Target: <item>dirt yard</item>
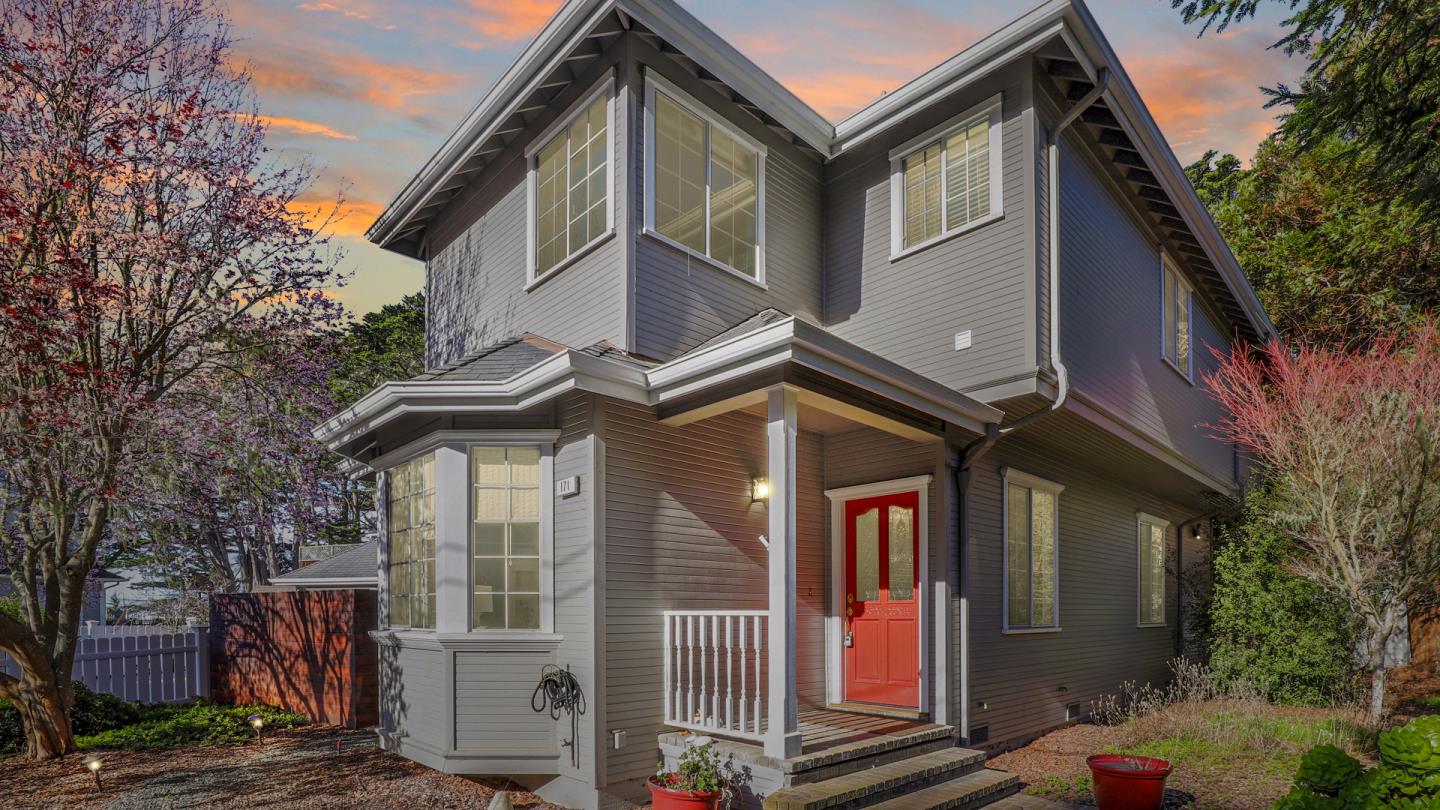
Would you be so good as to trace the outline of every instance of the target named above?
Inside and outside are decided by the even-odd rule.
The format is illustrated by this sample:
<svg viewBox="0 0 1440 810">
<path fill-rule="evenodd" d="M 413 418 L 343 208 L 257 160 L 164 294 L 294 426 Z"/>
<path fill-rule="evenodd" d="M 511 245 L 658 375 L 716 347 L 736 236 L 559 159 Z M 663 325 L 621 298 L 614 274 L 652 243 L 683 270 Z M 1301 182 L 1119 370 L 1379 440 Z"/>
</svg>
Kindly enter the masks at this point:
<svg viewBox="0 0 1440 810">
<path fill-rule="evenodd" d="M 263 742 L 235 747 L 193 747 L 151 752 L 104 752 L 103 789 L 98 791 L 79 754 L 38 765 L 14 757 L 0 762 L 0 808 L 107 808 L 111 810 L 206 807 L 367 808 L 485 808 L 497 789 L 510 788 L 513 805 L 524 810 L 547 810 L 554 807 L 502 780 L 478 782 L 443 774 L 378 749 L 374 733 L 318 726 L 269 733 Z"/>
</svg>

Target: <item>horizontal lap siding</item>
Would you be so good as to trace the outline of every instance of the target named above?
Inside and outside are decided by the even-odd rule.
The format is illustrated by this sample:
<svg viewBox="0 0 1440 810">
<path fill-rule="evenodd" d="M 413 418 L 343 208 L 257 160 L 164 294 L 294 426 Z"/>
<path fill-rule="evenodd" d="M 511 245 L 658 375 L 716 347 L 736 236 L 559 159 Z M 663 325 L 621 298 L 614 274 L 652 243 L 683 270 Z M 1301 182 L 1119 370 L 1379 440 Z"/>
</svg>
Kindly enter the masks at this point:
<svg viewBox="0 0 1440 810">
<path fill-rule="evenodd" d="M 1228 482 L 1233 474 L 1233 454 L 1229 446 L 1213 439 L 1203 424 L 1217 422 L 1221 411 L 1203 389 L 1203 375 L 1217 366 L 1210 347 L 1228 348 L 1224 332 L 1197 299 L 1194 308 L 1194 384 L 1184 379 L 1161 358 L 1161 281 L 1159 252 L 1153 237 L 1136 219 L 1129 203 L 1121 198 L 1093 160 L 1068 139 L 1063 144 L 1061 166 L 1061 323 L 1064 357 L 1074 389 L 1090 397 L 1135 428 L 1175 450 L 1210 473 Z"/>
<path fill-rule="evenodd" d="M 627 731 L 630 744 L 607 754 L 609 784 L 614 785 L 649 774 L 656 759 L 654 736 L 663 730 L 661 611 L 668 609 L 766 609 L 768 552 L 757 538 L 768 531 L 765 505 L 750 503 L 750 481 L 766 469 L 764 420 L 750 414 L 732 413 L 682 427 L 660 426 L 647 408 L 607 400 L 604 417 L 606 465 L 605 643 L 607 728 Z M 802 706 L 824 702 L 823 622 L 825 590 L 824 507 L 821 481 L 822 443 L 818 435 L 801 433 L 798 444 L 797 551 L 799 693 Z"/>
<path fill-rule="evenodd" d="M 827 170 L 826 205 L 826 326 L 843 338 L 960 391 L 1035 369 L 1034 222 L 1029 210 L 1035 190 L 1031 156 L 1027 151 L 1028 71 L 1011 68 L 897 128 L 874 144 L 835 161 Z M 1002 93 L 1003 218 L 892 262 L 890 258 L 891 234 L 890 150 L 998 93 Z M 955 352 L 954 334 L 963 330 L 972 331 L 972 348 Z"/>
<path fill-rule="evenodd" d="M 437 651 L 382 645 L 380 649 L 381 684 L 380 709 L 382 727 L 404 732 L 411 738 L 439 750 L 448 748 L 443 731 L 448 725 L 444 717 L 450 710 L 444 703 L 444 687 L 445 667 L 442 652 Z"/>
<path fill-rule="evenodd" d="M 763 309 L 772 307 L 816 322 L 821 318 L 821 196 L 819 164 L 776 138 L 749 115 L 720 98 L 713 90 L 674 67 L 672 61 L 640 43 L 634 49 L 646 69 L 654 69 L 724 117 L 730 126 L 738 127 L 766 145 L 764 223 L 766 290 L 641 233 L 636 238 L 635 273 L 635 348 L 640 355 L 670 360 Z M 643 110 L 636 105 L 633 160 L 639 177 L 644 175 Z M 644 225 L 644 182 L 640 182 L 633 206 L 637 235 Z"/>
<path fill-rule="evenodd" d="M 553 754 L 558 750 L 556 725 L 547 712 L 534 712 L 531 706 L 531 698 L 543 666 L 553 662 L 553 652 L 546 650 L 535 652 L 512 652 L 492 651 L 455 653 L 455 748 L 459 753 L 514 757 Z M 564 717 L 565 737 L 569 737 L 569 719 Z"/>
<path fill-rule="evenodd" d="M 584 346 L 603 340 L 625 345 L 625 262 L 619 238 L 613 238 L 527 292 L 527 162 L 522 151 L 576 98 L 589 90 L 614 63 L 620 52 L 613 48 L 598 66 L 572 84 L 506 153 L 447 206 L 429 232 L 430 256 L 427 266 L 427 368 L 443 365 L 493 342 L 528 331 L 571 346 Z M 625 121 L 617 114 L 611 145 L 611 171 L 615 173 L 615 213 L 617 221 L 623 213 Z"/>
<path fill-rule="evenodd" d="M 977 463 L 972 477 L 970 570 L 971 729 L 987 725 L 991 744 L 1021 741 L 1065 722 L 1065 706 L 1077 702 L 1086 711 L 1094 698 L 1117 692 L 1124 681 L 1159 684 L 1169 679 L 1168 662 L 1173 658 L 1178 596 L 1173 576 L 1168 578 L 1166 628 L 1137 628 L 1137 512 L 1144 511 L 1171 520 L 1166 567 L 1173 567 L 1177 524 L 1193 515 L 1138 489 L 1121 486 L 1101 476 L 1095 468 L 1060 462 L 1021 437 L 1004 439 Z M 1008 466 L 1066 486 L 1058 501 L 1059 541 L 1059 591 L 1061 632 L 1052 634 L 1002 635 L 1003 586 L 1002 467 Z"/>
<path fill-rule="evenodd" d="M 554 470 L 555 480 L 579 477 L 579 493 L 554 500 L 555 631 L 565 638 L 556 653 L 556 664 L 573 672 L 588 702 L 593 703 L 597 695 L 594 636 L 596 603 L 593 518 L 594 514 L 595 482 L 591 477 L 593 395 L 576 394 L 563 397 L 557 408 L 561 435 L 557 443 Z M 580 718 L 578 768 L 567 755 L 560 758 L 561 773 L 592 782 L 599 747 L 603 746 L 595 712 L 588 712 Z M 565 716 L 556 724 L 546 714 L 546 722 L 552 725 L 557 741 L 571 737 L 570 719 Z M 537 671 L 532 674 L 532 690 L 539 676 Z"/>
</svg>

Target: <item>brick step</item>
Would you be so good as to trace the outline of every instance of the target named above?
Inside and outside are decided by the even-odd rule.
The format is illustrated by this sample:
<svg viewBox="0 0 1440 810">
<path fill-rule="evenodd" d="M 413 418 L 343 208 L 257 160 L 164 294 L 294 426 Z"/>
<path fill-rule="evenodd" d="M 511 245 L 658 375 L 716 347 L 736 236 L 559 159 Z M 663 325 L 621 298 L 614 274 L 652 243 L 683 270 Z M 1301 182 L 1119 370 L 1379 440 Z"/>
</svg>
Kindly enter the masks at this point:
<svg viewBox="0 0 1440 810">
<path fill-rule="evenodd" d="M 764 810 L 819 810 L 823 808 L 843 808 L 862 807 L 971 773 L 980 768 L 985 760 L 984 752 L 952 747 L 943 750 L 930 752 L 812 783 L 792 785 L 770 793 L 763 801 Z"/>
<path fill-rule="evenodd" d="M 1013 774 L 988 768 L 977 771 L 915 791 L 909 792 L 870 806 L 871 810 L 970 810 L 987 806 L 1019 790 L 1020 786 L 1018 777 Z"/>
</svg>

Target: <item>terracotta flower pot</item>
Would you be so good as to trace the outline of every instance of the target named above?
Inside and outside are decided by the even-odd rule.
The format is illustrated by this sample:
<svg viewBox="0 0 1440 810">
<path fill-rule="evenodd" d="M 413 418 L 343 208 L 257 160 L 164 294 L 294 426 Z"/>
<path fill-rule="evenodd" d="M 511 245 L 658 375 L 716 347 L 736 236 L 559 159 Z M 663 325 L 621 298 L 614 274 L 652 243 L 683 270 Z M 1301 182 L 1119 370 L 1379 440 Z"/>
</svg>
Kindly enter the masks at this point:
<svg viewBox="0 0 1440 810">
<path fill-rule="evenodd" d="M 1153 758 L 1122 755 L 1095 755 L 1086 758 L 1093 775 L 1094 794 L 1099 810 L 1159 810 L 1163 802 L 1165 781 L 1173 768 L 1168 761 Z"/>
<path fill-rule="evenodd" d="M 721 797 L 721 792 L 711 792 L 678 790 L 660 782 L 656 776 L 652 776 L 647 779 L 647 786 L 652 797 L 653 810 L 716 810 Z"/>
</svg>

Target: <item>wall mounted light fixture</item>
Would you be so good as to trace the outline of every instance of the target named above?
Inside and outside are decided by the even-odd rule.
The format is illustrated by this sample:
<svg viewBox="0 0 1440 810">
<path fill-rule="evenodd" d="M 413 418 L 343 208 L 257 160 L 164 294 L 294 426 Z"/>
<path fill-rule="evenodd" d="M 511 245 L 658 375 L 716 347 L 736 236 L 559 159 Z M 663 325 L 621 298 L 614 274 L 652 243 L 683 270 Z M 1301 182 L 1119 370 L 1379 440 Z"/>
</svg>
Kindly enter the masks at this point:
<svg viewBox="0 0 1440 810">
<path fill-rule="evenodd" d="M 762 477 L 757 477 L 752 480 L 752 502 L 759 502 L 767 500 L 770 496 L 770 485 L 767 479 Z"/>
</svg>

